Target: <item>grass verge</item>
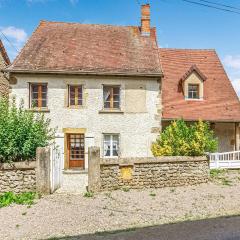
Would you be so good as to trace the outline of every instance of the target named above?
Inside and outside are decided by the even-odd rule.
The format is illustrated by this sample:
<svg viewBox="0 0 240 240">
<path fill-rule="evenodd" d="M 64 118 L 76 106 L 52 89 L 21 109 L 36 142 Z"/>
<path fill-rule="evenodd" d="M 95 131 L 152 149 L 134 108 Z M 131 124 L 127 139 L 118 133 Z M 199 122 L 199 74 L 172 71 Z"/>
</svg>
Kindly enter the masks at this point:
<svg viewBox="0 0 240 240">
<path fill-rule="evenodd" d="M 7 192 L 0 195 L 0 208 L 8 206 L 14 203 L 16 204 L 20 204 L 31 205 L 34 203 L 34 199 L 36 199 L 38 195 L 34 192 L 27 192 L 16 194 L 12 192 Z"/>
</svg>

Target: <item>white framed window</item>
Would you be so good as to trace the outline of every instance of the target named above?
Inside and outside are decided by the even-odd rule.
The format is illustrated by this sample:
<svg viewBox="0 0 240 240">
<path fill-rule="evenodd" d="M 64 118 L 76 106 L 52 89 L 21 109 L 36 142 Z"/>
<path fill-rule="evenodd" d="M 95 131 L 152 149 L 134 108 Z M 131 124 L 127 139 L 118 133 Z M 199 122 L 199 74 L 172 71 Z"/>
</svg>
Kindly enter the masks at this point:
<svg viewBox="0 0 240 240">
<path fill-rule="evenodd" d="M 200 97 L 199 84 L 188 84 L 188 99 L 199 99 Z"/>
<path fill-rule="evenodd" d="M 114 157 L 118 157 L 119 155 L 119 134 L 103 134 L 104 141 L 103 144 L 103 151 L 104 157 L 109 158 Z"/>
</svg>

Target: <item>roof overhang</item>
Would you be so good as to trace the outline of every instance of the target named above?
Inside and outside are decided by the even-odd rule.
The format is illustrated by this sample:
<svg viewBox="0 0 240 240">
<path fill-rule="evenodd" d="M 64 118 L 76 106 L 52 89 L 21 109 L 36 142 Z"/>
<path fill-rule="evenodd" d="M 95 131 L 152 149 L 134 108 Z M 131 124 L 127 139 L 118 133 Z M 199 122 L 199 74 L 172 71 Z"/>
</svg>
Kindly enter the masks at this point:
<svg viewBox="0 0 240 240">
<path fill-rule="evenodd" d="M 200 120 L 208 122 L 217 123 L 240 123 L 240 120 L 230 119 L 218 119 L 214 120 L 202 119 L 201 118 L 197 119 L 186 119 L 182 118 L 178 117 L 180 118 L 162 118 L 162 121 L 168 122 L 166 121 L 172 121 L 182 119 L 187 122 L 195 122 Z"/>
<path fill-rule="evenodd" d="M 156 73 L 151 73 L 131 72 L 106 72 L 102 71 L 96 72 L 80 71 L 56 70 L 35 70 L 17 69 L 2 69 L 2 72 L 10 73 L 23 74 L 55 74 L 74 75 L 84 75 L 103 76 L 131 76 L 150 77 L 163 77 L 163 73 L 162 72 Z"/>
</svg>

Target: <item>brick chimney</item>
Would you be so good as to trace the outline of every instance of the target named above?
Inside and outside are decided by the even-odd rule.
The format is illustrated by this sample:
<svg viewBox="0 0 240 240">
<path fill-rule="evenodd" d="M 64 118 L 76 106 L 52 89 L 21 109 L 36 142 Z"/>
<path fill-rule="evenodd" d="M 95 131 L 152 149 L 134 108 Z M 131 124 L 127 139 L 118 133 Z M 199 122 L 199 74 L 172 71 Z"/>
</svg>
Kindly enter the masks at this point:
<svg viewBox="0 0 240 240">
<path fill-rule="evenodd" d="M 146 4 L 141 6 L 141 34 L 144 36 L 150 36 L 150 4 Z"/>
</svg>

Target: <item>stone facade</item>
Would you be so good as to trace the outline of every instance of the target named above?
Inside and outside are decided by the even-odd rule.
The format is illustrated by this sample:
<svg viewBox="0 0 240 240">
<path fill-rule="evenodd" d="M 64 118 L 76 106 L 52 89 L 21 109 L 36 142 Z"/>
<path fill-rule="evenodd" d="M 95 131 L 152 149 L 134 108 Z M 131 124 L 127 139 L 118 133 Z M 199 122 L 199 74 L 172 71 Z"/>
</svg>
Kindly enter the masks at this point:
<svg viewBox="0 0 240 240">
<path fill-rule="evenodd" d="M 33 191 L 36 191 L 36 177 L 35 162 L 17 162 L 19 163 L 11 164 L 4 164 L 0 165 L 0 193 L 9 192 L 9 191 L 17 193 Z"/>
<path fill-rule="evenodd" d="M 103 156 L 103 133 L 119 134 L 120 140 L 120 157 L 151 157 L 152 155 L 150 148 L 152 143 L 156 138 L 159 133 L 161 121 L 158 112 L 161 108 L 159 91 L 160 87 L 159 78 L 155 77 L 148 78 L 144 77 L 117 77 L 101 76 L 95 77 L 85 76 L 51 75 L 27 75 L 15 74 L 17 81 L 11 85 L 11 92 L 10 97 L 15 97 L 18 105 L 23 98 L 26 108 L 29 108 L 29 83 L 40 82 L 48 83 L 48 90 L 47 97 L 48 107 L 45 116 L 51 119 L 51 127 L 57 127 L 56 142 L 64 150 L 64 138 L 66 139 L 64 133 L 64 129 L 85 129 L 85 158 L 87 161 L 88 155 L 88 147 L 92 146 L 96 146 L 100 147 L 101 156 Z M 120 86 L 120 105 L 121 111 L 115 113 L 103 111 L 103 85 L 116 85 Z M 67 106 L 68 88 L 68 84 L 78 84 L 83 86 L 83 106 L 74 109 Z M 88 168 L 86 160 L 84 168 Z"/>
</svg>

